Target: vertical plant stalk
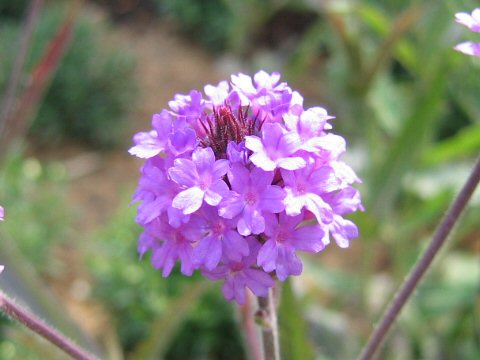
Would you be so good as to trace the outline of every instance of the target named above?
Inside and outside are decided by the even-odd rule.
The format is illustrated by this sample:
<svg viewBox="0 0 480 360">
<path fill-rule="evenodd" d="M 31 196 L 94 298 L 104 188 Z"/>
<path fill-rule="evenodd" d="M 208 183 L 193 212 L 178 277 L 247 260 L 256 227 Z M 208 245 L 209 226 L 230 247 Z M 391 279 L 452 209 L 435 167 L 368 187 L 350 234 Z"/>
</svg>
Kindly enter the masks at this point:
<svg viewBox="0 0 480 360">
<path fill-rule="evenodd" d="M 277 319 L 276 306 L 272 289 L 269 289 L 267 297 L 258 297 L 258 306 L 259 304 L 258 316 L 262 330 L 262 338 L 264 353 L 264 360 L 280 360 L 280 355 L 278 333 L 278 323 Z"/>
<path fill-rule="evenodd" d="M 253 315 L 254 315 L 254 295 L 250 293 L 247 293 L 246 304 L 238 307 L 238 312 L 240 324 L 247 349 L 248 354 L 248 358 L 252 360 L 262 360 L 262 349 L 259 341 L 258 330 L 255 323 Z"/>
<path fill-rule="evenodd" d="M 75 344 L 69 339 L 55 329 L 51 327 L 44 322 L 37 318 L 12 300 L 7 295 L 0 291 L 0 309 L 6 314 L 13 319 L 16 320 L 54 345 L 75 359 L 80 360 L 97 360 L 97 358 L 82 348 Z"/>
<path fill-rule="evenodd" d="M 380 345 L 391 326 L 398 316 L 401 310 L 415 289 L 441 247 L 445 242 L 450 232 L 468 203 L 476 188 L 480 180 L 480 159 L 479 157 L 466 183 L 452 204 L 441 222 L 438 226 L 430 243 L 423 254 L 416 263 L 383 314 L 379 323 L 374 330 L 358 359 L 363 360 L 370 360 Z"/>
<path fill-rule="evenodd" d="M 6 137 L 4 133 L 8 125 L 7 123 L 10 117 L 15 102 L 17 90 L 19 85 L 22 72 L 30 46 L 34 25 L 39 14 L 43 4 L 43 0 L 32 0 L 28 8 L 25 22 L 20 36 L 19 45 L 16 57 L 15 57 L 11 74 L 0 108 L 0 139 Z"/>
</svg>

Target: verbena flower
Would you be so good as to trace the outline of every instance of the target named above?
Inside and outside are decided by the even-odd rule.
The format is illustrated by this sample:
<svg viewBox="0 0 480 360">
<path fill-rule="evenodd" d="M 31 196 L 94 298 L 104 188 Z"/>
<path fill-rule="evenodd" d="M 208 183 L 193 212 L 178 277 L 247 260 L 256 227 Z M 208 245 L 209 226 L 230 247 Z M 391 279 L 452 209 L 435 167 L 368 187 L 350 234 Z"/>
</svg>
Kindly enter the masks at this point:
<svg viewBox="0 0 480 360">
<path fill-rule="evenodd" d="M 300 275 L 303 267 L 299 252 L 316 253 L 323 250 L 333 239 L 341 247 L 348 247 L 350 241 L 358 236 L 357 226 L 343 216 L 358 210 L 363 210 L 359 192 L 351 186 L 360 181 L 351 168 L 340 160 L 346 149 L 345 139 L 331 133 L 331 116 L 321 107 L 304 109 L 302 96 L 280 80 L 280 74 L 261 71 L 252 77 L 243 74 L 233 75 L 230 81 L 204 87 L 205 96 L 195 89 L 187 95 L 175 95 L 168 108 L 152 117 L 152 131 L 136 133 L 130 153 L 144 159 L 139 185 L 133 199 L 139 203 L 136 220 L 144 229 L 137 245 L 140 256 L 151 250 L 152 265 L 168 277 L 178 260 L 182 274 L 190 275 L 197 269 L 208 279 L 224 281 L 223 292 L 226 299 L 244 303 L 247 287 L 257 296 L 265 296 L 277 277 L 282 282 L 291 275 Z"/>
<path fill-rule="evenodd" d="M 457 13 L 455 16 L 457 22 L 468 27 L 472 32 L 476 32 L 480 33 L 480 8 L 477 8 L 470 14 L 463 12 Z M 480 43 L 472 42 L 464 42 L 455 46 L 454 49 L 468 55 L 480 57 Z"/>
</svg>

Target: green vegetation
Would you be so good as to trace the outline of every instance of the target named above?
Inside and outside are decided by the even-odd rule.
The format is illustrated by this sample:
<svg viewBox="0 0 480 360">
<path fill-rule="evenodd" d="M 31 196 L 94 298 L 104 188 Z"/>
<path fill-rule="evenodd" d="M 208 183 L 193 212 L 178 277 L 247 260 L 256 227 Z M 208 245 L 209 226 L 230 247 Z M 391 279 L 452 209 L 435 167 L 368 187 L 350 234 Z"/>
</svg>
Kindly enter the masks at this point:
<svg viewBox="0 0 480 360">
<path fill-rule="evenodd" d="M 104 148 L 119 143 L 125 136 L 125 121 L 134 103 L 136 90 L 133 78 L 134 63 L 132 54 L 116 47 L 110 39 L 105 25 L 86 15 L 80 15 L 76 21 L 73 38 L 32 123 L 29 134 L 39 141 L 46 143 L 59 143 L 73 140 L 86 143 L 93 147 Z M 50 41 L 65 15 L 65 10 L 61 7 L 50 7 L 46 6 L 40 17 L 34 33 L 25 71 L 30 72 L 37 65 Z M 0 24 L 2 39 L 0 43 L 0 52 L 11 56 L 4 56 L 0 68 L 0 93 L 2 93 L 8 80 L 17 45 L 22 21 L 5 16 Z M 28 81 L 28 77 L 24 77 L 22 85 Z"/>
<path fill-rule="evenodd" d="M 362 190 L 366 211 L 354 217 L 362 236 L 346 251 L 331 246 L 317 256 L 307 256 L 303 275 L 284 285 L 279 313 L 284 360 L 309 359 L 354 359 L 390 297 L 425 246 L 450 201 L 465 180 L 473 160 L 480 152 L 480 62 L 452 51 L 453 45 L 469 38 L 469 33 L 454 23 L 454 12 L 472 10 L 479 2 L 464 0 L 326 2 L 332 5 L 316 8 L 309 2 L 251 0 L 235 6 L 234 1 L 156 1 L 162 15 L 171 14 L 194 40 L 216 51 L 241 54 L 252 69 L 266 60 L 257 58 L 256 40 L 281 12 L 298 11 L 311 14 L 309 22 L 293 41 L 270 49 L 274 62 L 266 62 L 266 70 L 281 70 L 293 86 L 308 89 L 306 104 L 323 104 L 338 118 L 333 121 L 336 132 L 344 134 L 351 145 L 347 155 L 363 180 Z M 0 170 L 0 203 L 6 207 L 8 218 L 0 227 L 2 241 L 11 242 L 44 279 L 56 276 L 53 249 L 67 242 L 85 265 L 92 288 L 91 300 L 103 307 L 112 331 L 100 339 L 109 355 L 121 353 L 132 359 L 159 358 L 172 359 L 244 359 L 246 354 L 234 306 L 224 301 L 217 284 L 208 284 L 196 276 L 187 279 L 176 271 L 166 280 L 149 265 L 149 254 L 139 262 L 135 247 L 140 229 L 134 222 L 135 206 L 128 207 L 130 192 L 126 194 L 118 210 L 105 227 L 84 235 L 70 232 L 71 213 L 62 200 L 62 189 L 68 184 L 62 165 L 41 163 L 14 150 Z M 479 237 L 480 200 L 477 194 L 451 240 L 404 311 L 381 352 L 380 359 L 479 359 L 478 341 L 478 254 L 475 243 Z M 132 60 L 122 50 L 103 46 L 94 38 L 99 26 L 83 16 L 77 23 L 76 37 L 55 78 L 31 129 L 31 135 L 52 141 L 76 138 L 100 146 L 117 142 L 124 112 L 132 106 Z M 0 359 L 35 358 L 44 345 L 35 343 L 11 325 L 2 327 Z M 47 10 L 40 22 L 28 64 L 31 69 L 58 23 L 58 12 Z M 1 23 L 0 53 L 9 53 L 18 36 L 18 24 L 10 20 Z M 11 59 L 0 65 L 0 88 L 5 84 Z M 2 14 L 13 14 L 18 10 L 0 8 Z"/>
</svg>

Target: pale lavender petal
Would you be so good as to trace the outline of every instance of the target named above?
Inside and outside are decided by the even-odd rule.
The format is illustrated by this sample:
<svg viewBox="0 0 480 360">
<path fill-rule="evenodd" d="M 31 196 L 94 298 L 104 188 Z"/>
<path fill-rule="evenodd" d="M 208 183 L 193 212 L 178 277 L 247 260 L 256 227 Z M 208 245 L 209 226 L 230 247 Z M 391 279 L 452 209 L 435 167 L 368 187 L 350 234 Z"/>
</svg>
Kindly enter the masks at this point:
<svg viewBox="0 0 480 360">
<path fill-rule="evenodd" d="M 196 144 L 196 135 L 193 129 L 187 128 L 189 129 L 180 130 L 176 131 L 170 138 L 170 148 L 173 153 L 177 156 L 185 153 L 185 152 L 193 150 Z"/>
<path fill-rule="evenodd" d="M 252 291 L 255 295 L 264 297 L 268 295 L 268 289 L 274 285 L 274 282 L 271 276 L 262 271 L 254 269 L 248 269 L 244 271 L 246 276 L 246 284 Z"/>
<path fill-rule="evenodd" d="M 293 244 L 296 249 L 303 251 L 312 253 L 316 253 L 324 249 L 329 240 L 325 238 L 329 235 L 319 226 L 305 226 L 296 230 L 294 234 Z"/>
<path fill-rule="evenodd" d="M 209 189 L 206 189 L 205 194 L 205 201 L 210 205 L 215 206 L 219 204 L 223 197 L 225 197 L 228 195 L 229 191 L 228 185 L 222 180 L 218 180 L 209 187 Z"/>
<path fill-rule="evenodd" d="M 209 147 L 205 148 L 199 148 L 193 152 L 192 157 L 193 162 L 196 166 L 199 173 L 210 172 L 214 165 L 215 161 L 215 156 L 213 150 Z"/>
<path fill-rule="evenodd" d="M 265 171 L 261 169 L 257 168 L 254 167 L 251 172 L 250 177 L 252 185 L 259 191 L 261 191 L 272 183 L 274 175 L 274 171 Z"/>
<path fill-rule="evenodd" d="M 240 192 L 248 186 L 250 179 L 250 174 L 247 168 L 241 164 L 236 163 L 238 164 L 234 164 L 228 173 L 228 179 L 231 185 L 233 190 Z"/>
<path fill-rule="evenodd" d="M 174 163 L 174 167 L 172 167 L 168 170 L 168 174 L 173 181 L 180 185 L 189 186 L 187 187 L 194 186 L 197 182 L 199 176 L 194 163 L 190 160 L 186 159 L 176 159 Z"/>
<path fill-rule="evenodd" d="M 480 32 L 480 8 L 475 8 L 470 16 L 470 14 L 463 12 L 462 12 L 455 14 L 456 21 L 461 24 L 467 26 L 471 31 L 476 32 Z"/>
<path fill-rule="evenodd" d="M 226 174 L 228 174 L 227 173 L 229 169 L 229 162 L 230 161 L 221 159 L 214 162 L 212 173 L 213 178 L 220 178 Z"/>
<path fill-rule="evenodd" d="M 206 189 L 204 199 L 206 203 L 212 206 L 216 206 L 221 202 L 222 198 L 222 196 L 216 192 L 211 189 Z"/>
<path fill-rule="evenodd" d="M 480 57 L 480 43 L 469 42 L 465 42 L 455 46 L 454 49 L 467 55 L 473 56 Z"/>
<path fill-rule="evenodd" d="M 286 195 L 284 190 L 280 186 L 270 185 L 261 193 L 260 208 L 263 210 L 274 213 L 279 213 L 285 209 L 284 200 Z"/>
<path fill-rule="evenodd" d="M 332 220 L 332 210 L 330 206 L 325 202 L 324 202 L 320 196 L 313 194 L 309 194 L 305 196 L 305 207 L 314 214 L 317 220 L 320 224 L 325 223 L 330 223 Z"/>
<path fill-rule="evenodd" d="M 173 200 L 172 207 L 182 210 L 184 215 L 190 214 L 198 210 L 201 206 L 203 202 L 204 195 L 204 191 L 199 188 L 195 186 L 183 191 L 176 195 Z"/>
<path fill-rule="evenodd" d="M 286 196 L 284 200 L 285 207 L 285 211 L 288 215 L 293 216 L 298 215 L 300 214 L 302 209 L 306 204 L 306 197 L 304 196 L 296 196 L 292 191 L 292 189 L 286 187 L 285 192 L 286 192 Z"/>
<path fill-rule="evenodd" d="M 211 99 L 212 104 L 216 106 L 224 104 L 225 100 L 227 99 L 228 95 L 229 86 L 227 81 L 221 81 L 217 86 L 207 85 L 204 87 L 204 91 L 206 95 Z"/>
<path fill-rule="evenodd" d="M 216 237 L 212 236 L 207 236 L 199 242 L 197 246 L 193 249 L 193 255 L 194 263 L 198 265 L 204 265 L 207 270 L 213 270 L 217 266 L 220 261 L 222 254 L 222 244 L 220 240 Z"/>
<path fill-rule="evenodd" d="M 263 232 L 265 228 L 265 221 L 263 217 L 260 212 L 255 209 L 250 208 L 245 206 L 243 213 L 239 219 L 237 224 L 238 228 L 238 232 L 243 236 L 247 236 L 251 234 L 259 234 Z"/>
<path fill-rule="evenodd" d="M 241 213 L 245 206 L 242 198 L 239 194 L 232 191 L 229 195 L 224 198 L 219 205 L 219 210 L 218 212 L 220 216 L 228 219 L 232 219 L 240 213 Z"/>
<path fill-rule="evenodd" d="M 185 244 L 185 243 L 178 246 L 178 251 L 179 257 L 181 261 L 181 267 L 180 269 L 181 273 L 187 276 L 191 276 L 196 267 L 193 262 L 193 249 L 189 244 Z"/>
<path fill-rule="evenodd" d="M 278 167 L 287 170 L 297 170 L 303 168 L 307 165 L 307 163 L 304 158 L 300 157 L 288 157 L 277 160 L 276 163 Z"/>
<path fill-rule="evenodd" d="M 339 189 L 340 183 L 336 175 L 331 167 L 325 166 L 313 171 L 309 178 L 309 183 L 311 184 L 311 188 L 317 194 L 329 192 Z"/>
<path fill-rule="evenodd" d="M 297 151 L 301 146 L 302 145 L 301 140 L 297 132 L 290 132 L 284 134 L 279 138 L 279 142 L 277 146 L 278 150 L 285 155 L 290 155 Z"/>
<path fill-rule="evenodd" d="M 302 263 L 291 248 L 282 247 L 279 250 L 276 268 L 276 275 L 280 281 L 285 281 L 289 275 L 299 275 L 302 273 L 303 267 Z"/>
<path fill-rule="evenodd" d="M 260 138 L 256 136 L 246 136 L 245 141 L 245 147 L 250 150 L 256 153 L 259 152 L 265 152 L 265 149 L 263 144 Z"/>
<path fill-rule="evenodd" d="M 231 260 L 236 261 L 240 261 L 243 256 L 247 256 L 249 253 L 249 249 L 248 244 L 243 237 L 239 235 L 237 231 L 231 230 L 227 230 L 224 235 L 223 243 L 225 255 Z"/>
<path fill-rule="evenodd" d="M 137 144 L 128 150 L 129 154 L 142 158 L 150 158 L 157 155 L 165 149 L 164 145 L 157 137 L 157 132 L 153 130 L 149 132 L 140 132 L 135 135 L 133 140 Z"/>
<path fill-rule="evenodd" d="M 274 239 L 270 239 L 265 242 L 261 248 L 258 253 L 257 260 L 257 265 L 263 268 L 265 272 L 270 272 L 276 269 L 276 262 L 278 254 L 278 250 L 276 242 Z"/>
<path fill-rule="evenodd" d="M 151 261 L 154 268 L 159 269 L 163 268 L 162 276 L 167 277 L 169 276 L 175 264 L 177 257 L 176 251 L 174 247 L 168 243 L 163 244 L 160 248 L 154 249 Z"/>
<path fill-rule="evenodd" d="M 344 219 L 340 216 L 335 216 L 334 220 L 330 226 L 331 235 L 333 236 L 338 246 L 342 248 L 346 248 L 349 247 L 349 243 L 351 239 L 358 237 L 358 229 L 356 225 L 352 221 Z"/>
<path fill-rule="evenodd" d="M 273 171 L 276 167 L 276 163 L 269 158 L 266 154 L 262 152 L 257 152 L 259 153 L 254 153 L 249 157 L 250 161 L 258 167 L 264 170 L 265 171 Z"/>
</svg>

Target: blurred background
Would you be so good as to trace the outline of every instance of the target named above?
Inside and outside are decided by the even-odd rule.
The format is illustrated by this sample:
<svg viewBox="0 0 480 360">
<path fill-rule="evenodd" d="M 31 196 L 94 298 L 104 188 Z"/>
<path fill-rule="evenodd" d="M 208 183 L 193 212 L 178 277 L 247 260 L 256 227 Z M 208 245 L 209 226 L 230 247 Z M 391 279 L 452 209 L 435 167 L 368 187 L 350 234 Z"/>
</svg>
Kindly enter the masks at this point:
<svg viewBox="0 0 480 360">
<path fill-rule="evenodd" d="M 130 204 L 142 163 L 127 154 L 133 132 L 150 129 L 151 115 L 163 109 L 174 95 L 219 82 L 238 72 L 252 74 L 260 69 L 283 72 L 283 79 L 304 95 L 306 106 L 322 105 L 335 115 L 334 132 L 346 137 L 350 146 L 344 159 L 359 173 L 366 212 L 350 217 L 360 226 L 360 237 L 343 251 L 332 245 L 316 256 L 304 256 L 305 273 L 283 284 L 280 294 L 280 325 L 283 359 L 354 359 L 388 301 L 426 244 L 452 198 L 464 182 L 476 156 L 480 153 L 480 61 L 452 51 L 453 45 L 477 37 L 453 21 L 456 11 L 471 12 L 480 1 L 468 0 L 330 0 L 132 0 L 58 1 L 0 0 L 0 203 L 6 208 L 6 219 L 0 226 L 0 263 L 7 266 L 0 278 L 0 287 L 104 359 L 246 359 L 250 356 L 239 325 L 249 309 L 241 309 L 223 300 L 219 284 L 209 284 L 198 276 L 182 277 L 177 270 L 167 280 L 151 267 L 148 256 L 139 262 L 135 246 L 141 230 L 134 222 L 135 207 Z M 478 191 L 447 246 L 403 312 L 381 352 L 379 359 L 480 359 L 480 197 Z M 64 355 L 2 316 L 0 323 L 0 359 L 63 359 Z"/>
</svg>

